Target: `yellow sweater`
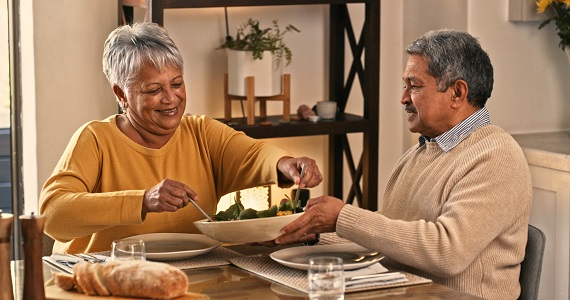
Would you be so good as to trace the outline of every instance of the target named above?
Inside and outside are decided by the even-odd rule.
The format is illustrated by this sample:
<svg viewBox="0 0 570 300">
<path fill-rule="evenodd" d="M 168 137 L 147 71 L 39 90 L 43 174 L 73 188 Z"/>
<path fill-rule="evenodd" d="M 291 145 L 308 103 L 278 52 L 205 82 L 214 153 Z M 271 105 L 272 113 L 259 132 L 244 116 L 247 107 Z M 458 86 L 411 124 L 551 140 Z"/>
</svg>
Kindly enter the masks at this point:
<svg viewBox="0 0 570 300">
<path fill-rule="evenodd" d="M 208 214 L 214 214 L 220 197 L 230 192 L 254 186 L 278 183 L 277 163 L 280 158 L 289 154 L 285 151 L 268 143 L 255 140 L 215 120 L 202 116 L 184 116 L 174 135 L 161 149 L 150 149 L 137 144 L 122 133 L 116 125 L 116 115 L 105 120 L 88 122 L 75 133 L 52 174 L 43 187 L 40 197 L 40 212 L 46 217 L 44 231 L 56 241 L 53 251 L 59 253 L 76 253 L 109 250 L 113 240 L 140 234 L 160 232 L 199 233 L 192 222 L 205 218 L 191 205 L 172 213 L 148 213 L 145 220 L 140 219 L 144 192 L 166 178 L 184 182 L 198 194 L 198 203 Z"/>
<path fill-rule="evenodd" d="M 524 156 L 519 146 L 510 135 L 498 127 L 490 125 L 479 128 L 446 154 L 435 142 L 428 142 L 422 147 L 415 146 L 406 152 L 398 162 L 387 185 L 380 212 L 372 212 L 348 205 L 342 210 L 337 223 L 336 231 L 339 236 L 380 252 L 387 256 L 383 263 L 430 278 L 436 282 L 486 299 L 517 299 L 520 292 L 519 280 L 520 264 L 524 258 L 532 190 L 529 170 Z"/>
</svg>

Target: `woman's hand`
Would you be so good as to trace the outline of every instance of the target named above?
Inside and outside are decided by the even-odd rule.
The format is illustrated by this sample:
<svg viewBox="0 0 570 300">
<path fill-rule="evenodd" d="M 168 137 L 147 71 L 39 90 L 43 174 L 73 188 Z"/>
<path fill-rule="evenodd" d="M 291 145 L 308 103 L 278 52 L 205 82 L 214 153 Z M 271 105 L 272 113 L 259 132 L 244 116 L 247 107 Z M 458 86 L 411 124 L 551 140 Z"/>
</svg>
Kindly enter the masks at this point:
<svg viewBox="0 0 570 300">
<path fill-rule="evenodd" d="M 278 170 L 283 176 L 297 185 L 301 188 L 309 188 L 314 187 L 321 183 L 323 178 L 316 163 L 313 159 L 306 157 L 293 158 L 291 157 L 284 157 L 279 160 L 277 166 Z M 302 179 L 300 177 L 300 173 L 304 165 L 305 169 L 305 173 Z"/>
<path fill-rule="evenodd" d="M 288 244 L 300 242 L 306 242 L 308 238 L 312 237 L 314 240 L 314 234 L 316 233 L 335 232 L 337 220 L 341 210 L 346 205 L 343 200 L 329 196 L 321 196 L 317 198 L 310 199 L 305 207 L 305 213 L 294 221 L 282 229 L 282 235 L 275 240 L 275 244 Z"/>
<path fill-rule="evenodd" d="M 198 195 L 193 190 L 183 183 L 169 179 L 165 179 L 145 192 L 143 202 L 142 216 L 145 217 L 147 212 L 174 212 L 181 208 L 185 207 L 188 203 L 190 197 L 194 200 L 198 200 Z"/>
</svg>

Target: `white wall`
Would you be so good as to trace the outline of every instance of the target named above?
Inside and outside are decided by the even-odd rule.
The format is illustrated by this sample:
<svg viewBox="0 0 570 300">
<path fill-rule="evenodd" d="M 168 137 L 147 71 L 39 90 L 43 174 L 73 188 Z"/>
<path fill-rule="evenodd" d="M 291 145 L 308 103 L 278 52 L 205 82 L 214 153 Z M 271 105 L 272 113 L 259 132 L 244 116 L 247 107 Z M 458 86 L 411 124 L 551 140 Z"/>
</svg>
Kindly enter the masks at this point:
<svg viewBox="0 0 570 300">
<path fill-rule="evenodd" d="M 479 38 L 483 46 L 488 52 L 494 65 L 495 75 L 495 83 L 493 95 L 489 102 L 489 108 L 493 122 L 512 133 L 521 133 L 551 131 L 570 129 L 570 102 L 568 96 L 570 92 L 570 65 L 564 52 L 557 47 L 559 42 L 553 23 L 538 31 L 539 22 L 522 22 L 514 23 L 508 21 L 508 1 L 480 0 L 470 0 L 468 10 L 468 31 Z"/>
<path fill-rule="evenodd" d="M 513 133 L 562 130 L 570 128 L 570 103 L 566 96 L 569 92 L 570 66 L 563 52 L 557 48 L 558 40 L 551 26 L 539 31 L 536 22 L 514 24 L 508 21 L 508 0 L 460 0 L 391 1 L 383 0 L 382 4 L 380 106 L 380 193 L 384 190 L 385 182 L 395 161 L 411 143 L 399 101 L 402 88 L 401 76 L 406 58 L 403 49 L 411 40 L 427 30 L 442 27 L 464 29 L 477 36 L 489 54 L 495 66 L 495 89 L 489 103 L 492 121 Z M 40 187 L 52 171 L 73 132 L 82 124 L 93 119 L 101 119 L 117 111 L 114 98 L 101 70 L 102 44 L 107 35 L 116 25 L 116 0 L 35 0 L 34 4 L 35 56 L 37 123 L 37 182 L 25 181 L 25 185 L 36 184 Z M 223 8 L 215 9 L 178 9 L 165 12 L 165 25 L 183 53 L 186 64 L 185 76 L 189 103 L 186 110 L 191 113 L 222 117 L 222 75 L 225 70 L 225 57 L 223 51 L 215 49 L 225 37 Z M 248 17 L 258 18 L 266 25 L 273 19 L 278 19 L 281 25 L 292 23 L 300 28 L 302 33 L 287 36 L 287 42 L 294 51 L 293 63 L 285 70 L 292 74 L 292 111 L 302 104 L 311 104 L 328 97 L 327 50 L 328 10 L 322 5 L 297 7 L 289 6 L 255 8 L 230 8 L 230 31 L 235 33 L 235 28 Z M 286 148 L 295 154 L 313 156 L 326 173 L 326 138 L 321 136 L 270 140 Z M 361 113 L 361 102 L 358 95 L 352 95 L 348 111 Z M 362 23 L 361 10 L 358 5 L 350 5 L 356 25 Z M 326 184 L 312 190 L 312 196 L 321 194 L 327 189 Z M 270 113 L 281 114 L 279 104 L 269 107 Z M 360 135 L 350 135 L 351 140 L 360 140 Z M 356 146 L 352 153 L 360 153 Z"/>
</svg>

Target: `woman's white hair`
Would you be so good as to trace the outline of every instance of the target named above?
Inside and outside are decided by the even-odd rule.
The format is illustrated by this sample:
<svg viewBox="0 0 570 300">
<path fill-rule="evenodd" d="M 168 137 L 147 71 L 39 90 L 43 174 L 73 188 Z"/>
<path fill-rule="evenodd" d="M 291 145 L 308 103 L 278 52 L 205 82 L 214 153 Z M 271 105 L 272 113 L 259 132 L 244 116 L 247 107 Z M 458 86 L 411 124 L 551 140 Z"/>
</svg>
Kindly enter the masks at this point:
<svg viewBox="0 0 570 300">
<path fill-rule="evenodd" d="M 104 44 L 104 50 L 102 62 L 103 66 L 103 71 L 112 87 L 116 85 L 123 89 L 127 88 L 130 82 L 140 71 L 143 65 L 149 62 L 153 64 L 156 68 L 161 69 L 168 64 L 176 67 L 183 71 L 183 59 L 177 47 L 164 28 L 154 23 L 144 22 L 119 27 L 110 33 Z"/>
</svg>

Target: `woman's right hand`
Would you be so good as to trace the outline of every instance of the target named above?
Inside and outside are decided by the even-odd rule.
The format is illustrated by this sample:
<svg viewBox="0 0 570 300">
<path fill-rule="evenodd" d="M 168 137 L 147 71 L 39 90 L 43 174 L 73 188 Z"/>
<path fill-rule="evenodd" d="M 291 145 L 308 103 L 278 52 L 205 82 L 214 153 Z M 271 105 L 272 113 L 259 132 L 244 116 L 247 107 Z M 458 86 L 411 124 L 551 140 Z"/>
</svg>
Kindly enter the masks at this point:
<svg viewBox="0 0 570 300">
<path fill-rule="evenodd" d="M 194 200 L 198 200 L 198 195 L 188 186 L 180 182 L 169 179 L 164 179 L 164 180 L 148 190 L 144 194 L 142 214 L 143 219 L 147 212 L 174 212 L 184 207 L 188 204 L 190 198 Z"/>
</svg>

